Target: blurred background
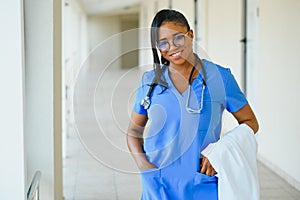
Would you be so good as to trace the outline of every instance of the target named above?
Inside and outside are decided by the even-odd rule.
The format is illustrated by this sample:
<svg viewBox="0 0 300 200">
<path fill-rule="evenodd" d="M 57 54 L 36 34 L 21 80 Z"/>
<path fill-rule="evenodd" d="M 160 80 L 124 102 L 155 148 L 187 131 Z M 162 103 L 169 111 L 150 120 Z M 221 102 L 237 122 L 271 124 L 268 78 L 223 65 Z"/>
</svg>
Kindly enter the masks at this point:
<svg viewBox="0 0 300 200">
<path fill-rule="evenodd" d="M 258 147 L 258 166 L 262 200 L 273 199 L 300 199 L 300 133 L 297 127 L 299 117 L 300 85 L 297 80 L 300 73 L 300 0 L 109 0 L 50 0 L 46 1 L 18 0 L 18 1 L 0 1 L 1 41 L 0 53 L 1 85 L 0 114 L 1 134 L 0 199 L 27 199 L 27 193 L 37 188 L 41 199 L 50 200 L 101 200 L 131 200 L 140 198 L 141 185 L 136 166 L 127 149 L 125 136 L 135 92 L 139 80 L 143 71 L 152 68 L 149 27 L 156 12 L 164 8 L 171 8 L 182 12 L 187 18 L 195 34 L 194 46 L 199 55 L 231 69 L 248 99 L 259 121 L 260 129 L 257 135 Z M 228 113 L 224 113 L 224 133 L 237 124 Z"/>
</svg>

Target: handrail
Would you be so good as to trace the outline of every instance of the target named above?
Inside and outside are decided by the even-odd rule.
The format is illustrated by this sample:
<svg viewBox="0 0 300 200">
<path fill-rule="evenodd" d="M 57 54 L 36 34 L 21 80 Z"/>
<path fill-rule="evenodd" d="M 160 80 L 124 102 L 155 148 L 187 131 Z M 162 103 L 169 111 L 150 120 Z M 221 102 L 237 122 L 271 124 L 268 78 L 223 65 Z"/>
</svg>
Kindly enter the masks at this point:
<svg viewBox="0 0 300 200">
<path fill-rule="evenodd" d="M 27 195 L 27 200 L 39 200 L 39 185 L 41 177 L 41 173 L 40 171 L 36 171 L 33 178 L 28 190 Z"/>
</svg>

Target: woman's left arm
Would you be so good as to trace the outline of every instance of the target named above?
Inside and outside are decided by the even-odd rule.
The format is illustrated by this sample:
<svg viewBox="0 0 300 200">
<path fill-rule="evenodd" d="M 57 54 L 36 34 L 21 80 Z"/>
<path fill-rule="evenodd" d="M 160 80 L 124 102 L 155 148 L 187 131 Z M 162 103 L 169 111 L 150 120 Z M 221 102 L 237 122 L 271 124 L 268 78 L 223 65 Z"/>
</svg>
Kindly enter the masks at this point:
<svg viewBox="0 0 300 200">
<path fill-rule="evenodd" d="M 247 104 L 239 110 L 237 111 L 232 113 L 234 117 L 235 117 L 239 124 L 243 124 L 243 123 L 248 125 L 254 132 L 255 134 L 258 131 L 259 127 L 257 120 L 254 113 L 251 108 L 249 104 Z"/>
<path fill-rule="evenodd" d="M 249 104 L 247 104 L 239 110 L 235 112 L 232 113 L 234 117 L 235 117 L 239 124 L 247 124 L 254 132 L 255 133 L 258 131 L 259 127 L 257 120 Z M 200 173 L 207 174 L 205 175 L 211 176 L 215 174 L 216 172 L 209 161 L 206 157 L 203 157 L 201 165 Z"/>
</svg>

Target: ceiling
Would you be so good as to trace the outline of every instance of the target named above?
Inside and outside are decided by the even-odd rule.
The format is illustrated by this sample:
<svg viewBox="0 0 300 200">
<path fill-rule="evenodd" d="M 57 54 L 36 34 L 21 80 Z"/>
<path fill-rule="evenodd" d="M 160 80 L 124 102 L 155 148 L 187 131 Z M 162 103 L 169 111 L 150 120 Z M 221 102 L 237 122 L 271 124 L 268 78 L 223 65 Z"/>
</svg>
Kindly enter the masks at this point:
<svg viewBox="0 0 300 200">
<path fill-rule="evenodd" d="M 81 0 L 81 2 L 85 10 L 88 15 L 100 15 L 98 14 L 107 15 L 128 14 L 133 13 L 138 13 L 139 9 L 139 3 L 143 0 Z"/>
</svg>

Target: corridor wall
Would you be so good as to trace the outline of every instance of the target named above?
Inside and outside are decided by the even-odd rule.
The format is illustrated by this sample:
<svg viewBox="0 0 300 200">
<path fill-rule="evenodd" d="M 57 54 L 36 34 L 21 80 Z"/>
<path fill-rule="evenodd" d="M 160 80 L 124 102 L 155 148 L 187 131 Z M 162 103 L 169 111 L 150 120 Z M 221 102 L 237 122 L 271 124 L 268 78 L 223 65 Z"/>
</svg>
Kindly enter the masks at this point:
<svg viewBox="0 0 300 200">
<path fill-rule="evenodd" d="M 89 52 L 88 45 L 88 27 L 87 20 L 88 16 L 85 12 L 83 5 L 81 4 L 79 0 L 72 0 L 64 3 L 63 8 L 63 29 L 62 34 L 63 38 L 62 45 L 63 50 L 62 54 L 63 58 L 62 69 L 62 80 L 63 84 L 62 89 L 62 93 L 63 131 L 63 154 L 65 158 L 66 144 L 66 139 L 71 135 L 68 135 L 72 132 L 74 123 L 73 102 L 73 93 L 77 75 L 82 65 L 88 63 L 88 56 Z"/>
<path fill-rule="evenodd" d="M 116 15 L 111 16 L 93 15 L 88 16 L 88 22 L 89 50 L 92 56 L 92 61 L 91 65 L 93 69 L 94 67 L 101 68 L 105 68 L 107 67 L 116 69 L 120 68 L 121 62 L 120 64 L 120 59 L 116 60 L 115 62 L 111 63 L 111 66 L 103 66 L 103 63 L 110 63 L 112 58 L 116 59 L 120 57 L 121 51 L 121 37 L 118 37 L 118 35 L 114 35 L 121 32 L 121 20 L 120 16 Z"/>
<path fill-rule="evenodd" d="M 25 113 L 24 117 L 25 129 L 25 145 L 26 171 L 27 175 L 26 186 L 28 188 L 34 174 L 39 169 L 42 174 L 40 185 L 40 199 L 47 200 L 62 200 L 62 133 L 61 120 L 62 122 L 61 104 L 61 86 L 62 88 L 61 79 L 62 66 L 61 35 L 62 18 L 61 11 L 63 2 L 59 0 L 41 1 L 28 0 L 24 1 L 25 11 L 25 107 Z"/>
<path fill-rule="evenodd" d="M 0 36 L 1 40 L 0 53 L 0 89 L 1 93 L 0 104 L 0 124 L 1 129 L 0 134 L 1 138 L 0 143 L 0 156 L 1 160 L 0 171 L 0 199 L 25 199 L 25 194 L 27 189 L 25 183 L 26 176 L 25 167 L 24 142 L 24 88 L 24 44 L 23 9 L 23 5 L 21 1 L 0 1 L 0 21 L 1 27 Z"/>
<path fill-rule="evenodd" d="M 296 0 L 261 0 L 259 4 L 259 67 L 257 77 L 254 81 L 258 81 L 259 89 L 257 98 L 258 104 L 258 114 L 261 126 L 259 137 L 259 153 L 261 161 L 269 166 L 296 187 L 300 190 L 300 137 L 298 123 L 299 116 L 300 88 L 299 80 L 300 68 L 299 51 L 300 53 L 300 28 L 299 24 L 300 18 L 300 1 Z"/>
</svg>

